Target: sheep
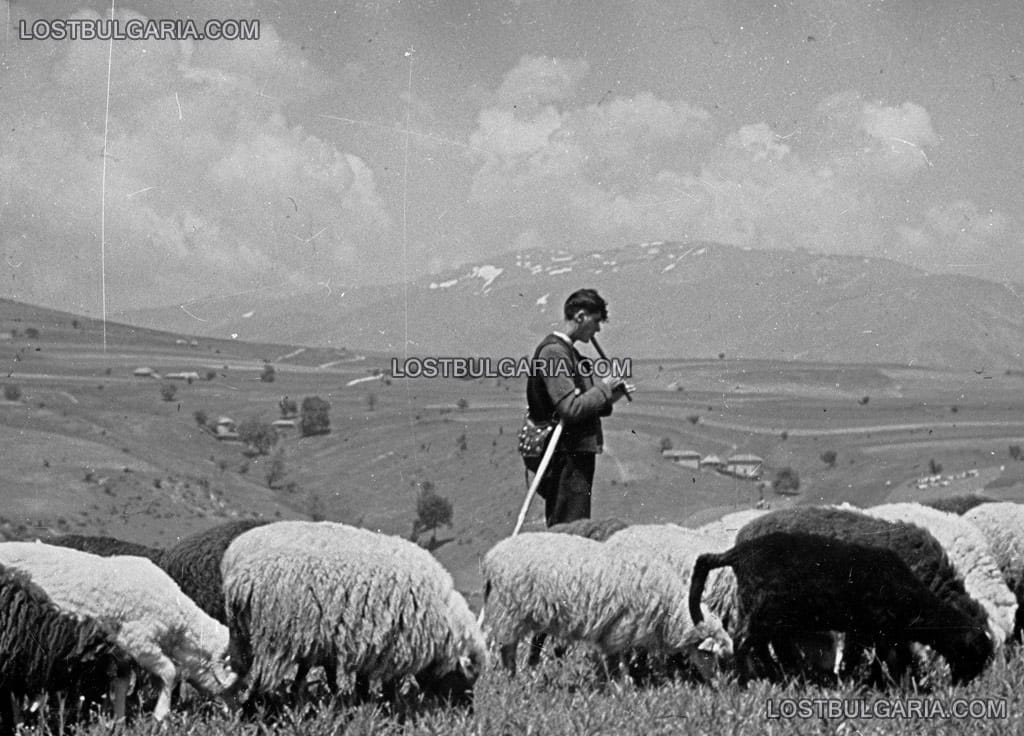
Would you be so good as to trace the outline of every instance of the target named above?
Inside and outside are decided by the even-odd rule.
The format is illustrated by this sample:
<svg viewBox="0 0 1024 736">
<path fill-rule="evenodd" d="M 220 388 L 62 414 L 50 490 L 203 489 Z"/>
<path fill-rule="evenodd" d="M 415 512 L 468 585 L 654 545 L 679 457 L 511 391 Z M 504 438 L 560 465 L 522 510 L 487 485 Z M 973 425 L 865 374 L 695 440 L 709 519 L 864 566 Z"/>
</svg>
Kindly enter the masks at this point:
<svg viewBox="0 0 1024 736">
<path fill-rule="evenodd" d="M 734 544 L 736 523 L 763 515 L 740 512 L 726 519 L 724 524 L 714 523 L 701 529 L 692 529 L 671 524 L 635 525 L 617 533 L 608 540 L 609 545 L 627 547 L 657 556 L 679 572 L 683 585 L 689 588 L 693 566 L 699 555 L 708 552 L 724 552 Z M 731 635 L 736 634 L 736 579 L 731 569 L 721 568 L 711 572 L 705 588 L 703 603 L 710 612 L 716 615 Z M 821 636 L 813 632 L 806 632 L 794 641 L 794 647 L 799 653 L 800 659 L 806 659 L 810 669 L 821 675 L 833 676 L 838 665 L 839 652 L 834 635 Z"/>
<path fill-rule="evenodd" d="M 97 700 L 103 695 L 94 686 L 108 679 L 110 667 L 119 663 L 122 656 L 108 635 L 109 626 L 89 617 L 82 617 L 58 607 L 26 573 L 0 565 L 0 735 L 11 736 L 15 733 L 16 717 L 14 702 L 26 698 L 41 698 L 46 692 L 69 691 Z"/>
<path fill-rule="evenodd" d="M 891 521 L 901 521 L 919 526 L 930 532 L 943 547 L 969 595 L 980 603 L 987 613 L 994 646 L 998 649 L 1013 634 L 1017 607 L 1016 598 L 1005 582 L 991 553 L 985 536 L 975 525 L 961 517 L 915 503 L 895 503 L 866 508 L 864 512 L 872 516 Z"/>
<path fill-rule="evenodd" d="M 156 562 L 170 575 L 186 594 L 207 614 L 223 624 L 228 623 L 224 605 L 223 581 L 221 575 L 221 563 L 225 550 L 240 534 L 267 523 L 262 520 L 247 519 L 230 521 L 196 533 L 182 539 L 172 547 L 164 551 Z"/>
<path fill-rule="evenodd" d="M 546 532 L 569 534 L 595 540 L 601 542 L 605 541 L 614 534 L 629 526 L 628 522 L 613 517 L 602 519 L 580 519 L 575 521 L 556 524 L 547 528 Z"/>
<path fill-rule="evenodd" d="M 963 514 L 963 518 L 980 529 L 988 541 L 990 550 L 1007 585 L 1015 595 L 1018 605 L 1016 612 L 1012 637 L 1014 642 L 1020 641 L 1021 633 L 1024 626 L 1024 505 L 1011 502 L 992 502 L 974 507 Z"/>
<path fill-rule="evenodd" d="M 489 550 L 480 564 L 484 582 L 485 627 L 490 639 L 498 644 L 503 665 L 514 675 L 518 642 L 529 633 L 545 633 L 566 640 L 588 642 L 611 663 L 634 648 L 683 660 L 705 678 L 712 678 L 719 662 L 730 658 L 733 644 L 719 622 L 713 615 L 700 627 L 693 626 L 683 604 L 686 590 L 677 571 L 650 555 L 612 547 L 582 537 L 534 531 L 503 540 Z"/>
<path fill-rule="evenodd" d="M 892 549 L 926 586 L 938 595 L 967 605 L 968 601 L 977 609 L 977 604 L 967 596 L 962 578 L 950 562 L 942 545 L 926 529 L 901 521 L 893 521 L 868 515 L 863 511 L 847 505 L 843 507 L 796 507 L 774 511 L 751 521 L 738 532 L 736 539 L 738 543 L 776 532 L 789 532 L 815 534 L 846 542 Z M 784 665 L 800 667 L 799 658 L 792 656 L 798 647 L 792 639 L 780 637 L 780 645 L 777 650 L 782 650 Z M 855 648 L 860 648 L 861 642 L 855 642 Z M 881 653 L 891 658 L 892 652 Z"/>
<path fill-rule="evenodd" d="M 106 557 L 117 555 L 132 555 L 146 558 L 157 563 L 164 550 L 106 536 L 98 536 L 69 534 L 65 535 L 54 536 L 39 540 L 50 545 L 65 547 Z"/>
<path fill-rule="evenodd" d="M 982 672 L 992 652 L 981 609 L 964 594 L 959 599 L 942 596 L 930 589 L 892 549 L 817 534 L 775 531 L 739 541 L 727 552 L 701 554 L 695 565 L 689 596 L 690 615 L 695 622 L 702 621 L 701 596 L 709 571 L 724 566 L 732 567 L 737 577 L 740 619 L 735 640 L 735 656 L 742 681 L 765 674 L 779 678 L 782 673 L 771 665 L 770 644 L 794 630 L 843 631 L 860 640 L 870 641 L 882 652 L 918 641 L 932 646 L 947 659 L 955 683 L 967 682 Z"/>
<path fill-rule="evenodd" d="M 171 691 L 180 675 L 203 692 L 214 695 L 225 694 L 236 678 L 226 661 L 228 637 L 226 628 L 203 613 L 164 572 L 148 559 L 132 556 L 102 557 L 81 551 L 35 542 L 0 542 L 0 564 L 26 573 L 63 610 L 113 624 L 108 634 L 119 648 L 143 669 L 159 678 L 162 685 L 153 715 L 157 721 L 162 721 L 170 710 Z"/>
<path fill-rule="evenodd" d="M 330 689 L 336 693 L 355 685 L 355 696 L 367 697 L 371 684 L 379 682 L 388 694 L 407 676 L 414 676 L 424 694 L 444 696 L 461 703 L 469 701 L 475 681 L 488 661 L 483 635 L 463 596 L 455 590 L 451 575 L 425 550 L 408 540 L 332 522 L 281 521 L 255 528 L 238 536 L 226 549 L 221 565 L 233 660 L 240 662 L 244 674 L 247 700 L 256 695 L 276 696 L 291 678 L 293 697 L 299 695 L 310 668 L 323 666 Z"/>
<path fill-rule="evenodd" d="M 962 516 L 968 511 L 980 505 L 993 502 L 995 499 L 977 494 L 968 493 L 930 500 L 920 502 L 924 505 L 940 511 Z"/>
</svg>

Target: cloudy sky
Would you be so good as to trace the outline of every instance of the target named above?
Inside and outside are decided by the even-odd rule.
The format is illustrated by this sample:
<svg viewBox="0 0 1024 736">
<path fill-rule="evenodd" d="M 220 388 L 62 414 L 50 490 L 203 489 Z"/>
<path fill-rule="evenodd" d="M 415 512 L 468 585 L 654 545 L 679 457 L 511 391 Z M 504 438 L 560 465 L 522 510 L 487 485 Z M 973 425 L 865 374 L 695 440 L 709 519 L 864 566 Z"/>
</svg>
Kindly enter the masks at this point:
<svg viewBox="0 0 1024 736">
<path fill-rule="evenodd" d="M 258 42 L 20 40 L 21 20 L 110 17 L 111 2 L 30 1 L 0 5 L 5 24 L 0 70 L 0 295 L 96 315 L 108 310 L 214 300 L 217 295 L 412 279 L 522 248 L 594 249 L 650 240 L 702 239 L 747 246 L 889 257 L 933 271 L 1024 281 L 1024 8 L 1020 0 L 634 0 L 352 0 L 294 3 L 116 0 L 116 19 L 259 19 Z"/>
</svg>

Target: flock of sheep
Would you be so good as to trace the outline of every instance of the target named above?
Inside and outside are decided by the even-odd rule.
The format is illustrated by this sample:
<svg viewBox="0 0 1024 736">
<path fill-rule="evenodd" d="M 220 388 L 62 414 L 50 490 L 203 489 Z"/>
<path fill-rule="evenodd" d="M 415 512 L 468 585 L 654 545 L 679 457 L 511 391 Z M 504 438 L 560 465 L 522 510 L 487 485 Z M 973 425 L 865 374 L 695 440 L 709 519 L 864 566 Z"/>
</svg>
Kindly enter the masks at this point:
<svg viewBox="0 0 1024 736">
<path fill-rule="evenodd" d="M 733 670 L 742 683 L 751 678 L 862 678 L 881 686 L 910 677 L 923 660 L 944 661 L 953 683 L 966 682 L 981 674 L 999 650 L 1021 636 L 1020 596 L 1024 594 L 1024 505 L 989 502 L 973 497 L 939 509 L 917 504 L 890 504 L 861 510 L 850 506 L 744 511 L 696 529 L 670 524 L 632 526 L 616 520 L 584 521 L 500 540 L 481 559 L 485 603 L 478 619 L 434 556 L 407 540 L 337 523 L 234 521 L 194 535 L 163 551 L 102 537 L 66 536 L 34 542 L 0 542 L 0 734 L 13 733 L 22 707 L 55 692 L 92 704 L 110 697 L 114 717 L 124 717 L 132 678 L 156 684 L 155 720 L 165 719 L 181 681 L 232 706 L 301 701 L 317 685 L 350 702 L 379 697 L 392 702 L 404 692 L 466 704 L 494 646 L 506 670 L 515 675 L 518 645 L 529 637 L 529 663 L 536 663 L 548 637 L 560 648 L 585 643 L 610 677 L 626 665 L 632 675 L 657 672 L 708 681 Z"/>
</svg>

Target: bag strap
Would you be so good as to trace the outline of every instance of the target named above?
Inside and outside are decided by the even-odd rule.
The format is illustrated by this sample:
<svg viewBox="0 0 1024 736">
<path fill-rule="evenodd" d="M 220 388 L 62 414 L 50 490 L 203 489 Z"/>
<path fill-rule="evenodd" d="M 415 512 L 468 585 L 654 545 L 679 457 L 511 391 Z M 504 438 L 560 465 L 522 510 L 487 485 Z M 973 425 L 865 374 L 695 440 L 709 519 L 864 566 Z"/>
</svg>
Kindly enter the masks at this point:
<svg viewBox="0 0 1024 736">
<path fill-rule="evenodd" d="M 553 404 L 543 388 L 543 377 L 535 375 L 531 372 L 527 384 L 528 402 L 527 415 L 533 417 L 529 403 L 529 395 L 532 393 L 536 401 L 544 404 L 551 403 L 550 416 L 548 420 L 553 422 L 558 419 L 557 410 L 557 405 L 564 399 L 575 391 L 575 387 L 561 396 Z M 533 355 L 534 365 L 539 358 L 541 350 L 548 345 L 555 344 L 566 345 L 565 340 L 550 332 L 537 347 Z M 568 346 L 574 358 L 578 360 L 579 354 L 572 345 Z"/>
</svg>

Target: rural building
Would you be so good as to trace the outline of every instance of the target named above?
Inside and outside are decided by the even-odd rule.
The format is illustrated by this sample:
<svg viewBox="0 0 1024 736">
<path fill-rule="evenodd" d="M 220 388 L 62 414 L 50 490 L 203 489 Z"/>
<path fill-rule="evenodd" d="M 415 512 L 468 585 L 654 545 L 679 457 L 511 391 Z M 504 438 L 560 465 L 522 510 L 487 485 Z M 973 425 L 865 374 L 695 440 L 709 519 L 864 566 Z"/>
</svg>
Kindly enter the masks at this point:
<svg viewBox="0 0 1024 736">
<path fill-rule="evenodd" d="M 183 371 L 166 374 L 166 378 L 171 379 L 183 380 L 191 382 L 200 380 L 200 376 L 198 372 L 194 371 Z"/>
<path fill-rule="evenodd" d="M 731 475 L 741 478 L 757 479 L 760 478 L 763 468 L 763 459 L 755 455 L 749 454 L 738 454 L 728 458 L 725 463 L 725 472 Z"/>
<path fill-rule="evenodd" d="M 294 420 L 290 419 L 278 419 L 271 423 L 272 427 L 280 434 L 286 434 L 296 430 L 296 424 Z"/>
<path fill-rule="evenodd" d="M 708 467 L 716 470 L 724 467 L 724 461 L 719 456 L 712 454 L 703 457 L 700 461 L 700 467 L 703 468 Z"/>
<path fill-rule="evenodd" d="M 701 462 L 701 456 L 699 452 L 694 450 L 683 450 L 667 449 L 662 451 L 663 457 L 683 466 L 694 469 L 699 469 Z"/>
<path fill-rule="evenodd" d="M 139 377 L 147 377 L 160 378 L 159 374 L 152 368 L 143 366 L 137 368 L 133 371 L 133 375 Z"/>
<path fill-rule="evenodd" d="M 214 428 L 214 434 L 218 440 L 237 440 L 239 437 L 235 421 L 229 417 L 225 416 L 221 416 L 217 421 Z"/>
</svg>

